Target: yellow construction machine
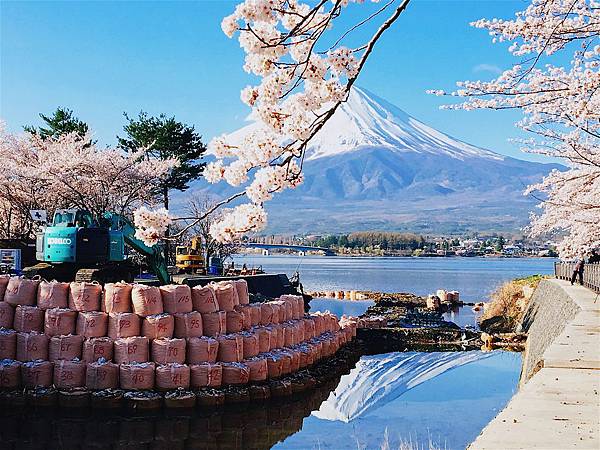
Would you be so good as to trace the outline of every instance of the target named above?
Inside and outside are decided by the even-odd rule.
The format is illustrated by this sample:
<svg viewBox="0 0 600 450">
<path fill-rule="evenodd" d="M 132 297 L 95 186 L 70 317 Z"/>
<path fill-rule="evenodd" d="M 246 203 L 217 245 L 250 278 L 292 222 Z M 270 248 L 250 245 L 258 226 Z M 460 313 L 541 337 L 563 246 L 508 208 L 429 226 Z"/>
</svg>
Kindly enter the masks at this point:
<svg viewBox="0 0 600 450">
<path fill-rule="evenodd" d="M 205 261 L 204 261 L 202 245 L 200 237 L 193 237 L 189 246 L 176 246 L 176 266 L 179 273 L 205 273 Z"/>
</svg>

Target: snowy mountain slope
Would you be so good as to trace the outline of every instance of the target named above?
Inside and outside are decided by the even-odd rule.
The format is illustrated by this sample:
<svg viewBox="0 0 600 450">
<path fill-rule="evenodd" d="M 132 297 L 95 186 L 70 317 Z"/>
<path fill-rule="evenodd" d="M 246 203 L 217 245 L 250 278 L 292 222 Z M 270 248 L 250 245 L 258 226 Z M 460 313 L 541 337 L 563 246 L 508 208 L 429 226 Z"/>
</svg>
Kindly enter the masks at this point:
<svg viewBox="0 0 600 450">
<path fill-rule="evenodd" d="M 553 168 L 562 168 L 555 164 L 542 164 L 515 159 L 470 145 L 431 128 L 388 102 L 362 89 L 354 88 L 349 98 L 310 143 L 304 165 L 305 182 L 295 190 L 286 191 L 268 203 L 269 232 L 295 232 L 328 233 L 373 229 L 406 230 L 429 232 L 498 231 L 515 230 L 525 225 L 536 200 L 521 196 L 525 186 L 538 181 Z M 219 196 L 229 195 L 235 191 L 224 183 L 210 186 L 198 182 L 193 189 Z M 259 125 L 252 123 L 229 135 L 231 142 L 240 141 L 243 136 Z"/>
<path fill-rule="evenodd" d="M 349 422 L 379 408 L 420 384 L 457 367 L 488 357 L 492 354 L 476 351 L 466 352 L 436 352 L 426 353 L 416 352 L 392 353 L 362 357 L 353 370 L 349 374 L 342 377 L 337 387 L 321 405 L 319 409 L 311 414 L 322 419 Z"/>
</svg>

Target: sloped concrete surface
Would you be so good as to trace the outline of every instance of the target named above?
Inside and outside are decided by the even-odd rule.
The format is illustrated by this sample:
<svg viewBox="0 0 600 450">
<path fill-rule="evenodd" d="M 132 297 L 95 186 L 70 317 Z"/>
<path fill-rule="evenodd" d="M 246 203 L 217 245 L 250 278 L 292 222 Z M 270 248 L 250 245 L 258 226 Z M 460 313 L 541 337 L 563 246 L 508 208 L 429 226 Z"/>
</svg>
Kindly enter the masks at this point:
<svg viewBox="0 0 600 450">
<path fill-rule="evenodd" d="M 559 280 L 548 280 L 543 283 L 551 290 L 558 289 L 577 305 L 578 312 L 560 331 L 544 351 L 542 356 L 543 368 L 536 373 L 520 389 L 507 406 L 482 432 L 469 449 L 600 449 L 600 298 L 593 292 L 580 286 L 572 286 L 567 282 Z M 544 302 L 539 303 L 540 312 L 546 309 Z M 548 305 L 548 309 L 553 310 L 557 305 Z M 532 324 L 530 333 L 536 332 Z M 548 302 L 556 299 L 547 296 Z M 546 331 L 551 325 L 545 324 Z"/>
</svg>

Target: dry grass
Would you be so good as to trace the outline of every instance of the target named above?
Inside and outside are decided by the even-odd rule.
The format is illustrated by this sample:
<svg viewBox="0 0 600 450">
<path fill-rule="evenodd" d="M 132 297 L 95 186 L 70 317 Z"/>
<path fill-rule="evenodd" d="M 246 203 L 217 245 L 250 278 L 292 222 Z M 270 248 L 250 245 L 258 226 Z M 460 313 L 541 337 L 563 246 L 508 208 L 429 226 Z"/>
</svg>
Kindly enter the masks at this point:
<svg viewBox="0 0 600 450">
<path fill-rule="evenodd" d="M 533 292 L 539 283 L 546 276 L 537 275 L 525 278 L 517 279 L 503 284 L 491 295 L 490 302 L 486 303 L 484 311 L 481 317 L 480 321 L 497 317 L 503 318 L 508 328 L 513 329 L 521 320 L 523 316 L 530 298 Z"/>
</svg>

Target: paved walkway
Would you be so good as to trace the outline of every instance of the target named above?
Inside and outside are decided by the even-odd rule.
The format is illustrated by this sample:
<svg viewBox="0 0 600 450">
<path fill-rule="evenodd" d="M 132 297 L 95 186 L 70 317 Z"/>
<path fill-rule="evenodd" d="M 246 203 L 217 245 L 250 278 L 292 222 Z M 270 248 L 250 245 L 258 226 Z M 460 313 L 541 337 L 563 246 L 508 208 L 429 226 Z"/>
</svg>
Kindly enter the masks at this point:
<svg viewBox="0 0 600 450">
<path fill-rule="evenodd" d="M 546 350 L 543 355 L 544 367 L 527 382 L 511 400 L 505 409 L 483 430 L 481 434 L 469 448 L 474 449 L 590 449 L 600 450 L 600 298 L 589 289 L 579 286 L 572 286 L 566 281 L 554 280 L 582 309 Z"/>
</svg>

